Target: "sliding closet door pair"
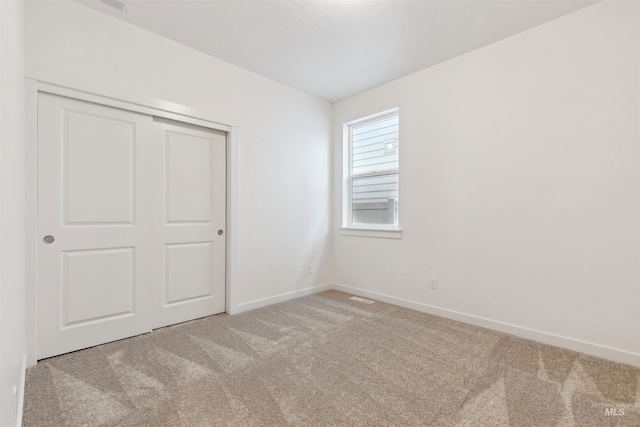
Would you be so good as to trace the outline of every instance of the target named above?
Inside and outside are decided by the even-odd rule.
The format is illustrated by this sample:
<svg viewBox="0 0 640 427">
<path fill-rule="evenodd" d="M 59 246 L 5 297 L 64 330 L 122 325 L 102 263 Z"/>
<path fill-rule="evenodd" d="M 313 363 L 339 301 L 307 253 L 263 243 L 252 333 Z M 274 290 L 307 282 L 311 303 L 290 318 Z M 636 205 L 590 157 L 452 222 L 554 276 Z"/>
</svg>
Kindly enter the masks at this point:
<svg viewBox="0 0 640 427">
<path fill-rule="evenodd" d="M 38 284 L 37 355 L 39 359 L 147 332 L 154 328 L 224 311 L 225 134 L 176 122 L 171 124 L 158 121 L 147 115 L 47 94 L 40 94 L 38 102 Z"/>
</svg>

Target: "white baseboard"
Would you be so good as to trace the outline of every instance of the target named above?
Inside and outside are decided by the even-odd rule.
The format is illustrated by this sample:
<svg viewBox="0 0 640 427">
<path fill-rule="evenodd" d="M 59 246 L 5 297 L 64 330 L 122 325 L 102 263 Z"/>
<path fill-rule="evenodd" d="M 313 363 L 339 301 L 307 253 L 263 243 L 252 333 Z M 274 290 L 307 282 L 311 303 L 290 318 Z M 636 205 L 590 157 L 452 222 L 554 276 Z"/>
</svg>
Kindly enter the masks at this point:
<svg viewBox="0 0 640 427">
<path fill-rule="evenodd" d="M 437 307 L 426 304 L 352 287 L 334 283 L 331 288 L 337 290 L 380 301 L 438 316 L 474 325 L 547 344 L 618 362 L 640 367 L 640 355 L 604 346 L 527 328 L 502 322 Z"/>
<path fill-rule="evenodd" d="M 27 358 L 26 354 L 23 358 L 23 360 L 20 383 L 18 386 L 18 398 L 16 416 L 15 415 L 16 422 L 15 427 L 22 427 L 23 412 L 24 408 L 24 399 L 26 380 Z"/>
<path fill-rule="evenodd" d="M 232 314 L 236 314 L 262 307 L 274 304 L 291 300 L 297 298 L 329 290 L 333 288 L 333 284 L 329 283 L 294 291 L 266 298 L 238 304 L 237 308 Z"/>
</svg>

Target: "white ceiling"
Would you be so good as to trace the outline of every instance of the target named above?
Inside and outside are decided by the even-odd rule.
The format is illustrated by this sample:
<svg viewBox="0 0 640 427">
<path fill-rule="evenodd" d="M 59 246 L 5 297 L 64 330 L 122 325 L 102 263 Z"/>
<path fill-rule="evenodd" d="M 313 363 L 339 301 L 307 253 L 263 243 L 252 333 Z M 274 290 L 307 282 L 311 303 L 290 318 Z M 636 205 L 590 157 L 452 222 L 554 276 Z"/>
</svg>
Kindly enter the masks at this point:
<svg viewBox="0 0 640 427">
<path fill-rule="evenodd" d="M 130 0 L 123 12 L 96 0 L 78 0 L 85 5 L 264 76 L 329 101 L 334 102 L 518 33 L 594 3 L 600 0 L 168 0 Z"/>
</svg>

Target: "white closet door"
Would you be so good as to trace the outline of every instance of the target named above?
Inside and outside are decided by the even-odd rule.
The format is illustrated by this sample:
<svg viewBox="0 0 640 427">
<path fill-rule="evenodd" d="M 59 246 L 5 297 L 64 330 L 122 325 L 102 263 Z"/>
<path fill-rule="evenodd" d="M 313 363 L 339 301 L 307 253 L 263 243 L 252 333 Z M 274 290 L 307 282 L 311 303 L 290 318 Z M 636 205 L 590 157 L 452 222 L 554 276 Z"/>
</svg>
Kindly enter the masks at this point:
<svg viewBox="0 0 640 427">
<path fill-rule="evenodd" d="M 160 214 L 156 216 L 154 232 L 154 287 L 155 291 L 153 328 L 160 327 L 225 311 L 225 263 L 226 161 L 226 133 L 181 123 L 156 119 L 156 135 L 154 142 L 156 155 L 154 179 L 163 190 L 156 202 L 154 211 Z"/>
<path fill-rule="evenodd" d="M 38 101 L 38 298 L 37 355 L 39 359 L 151 331 L 151 295 L 152 214 L 149 188 L 153 188 L 151 168 L 147 159 L 152 158 L 153 119 L 148 116 L 53 95 L 40 94 Z"/>
</svg>

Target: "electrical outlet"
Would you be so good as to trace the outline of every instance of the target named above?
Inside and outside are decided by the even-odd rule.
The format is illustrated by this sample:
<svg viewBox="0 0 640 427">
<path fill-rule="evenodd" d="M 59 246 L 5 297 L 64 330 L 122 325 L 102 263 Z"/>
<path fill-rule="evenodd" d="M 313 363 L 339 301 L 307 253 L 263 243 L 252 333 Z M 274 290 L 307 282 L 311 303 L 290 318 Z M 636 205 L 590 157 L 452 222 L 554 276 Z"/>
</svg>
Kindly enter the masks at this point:
<svg viewBox="0 0 640 427">
<path fill-rule="evenodd" d="M 430 277 L 430 282 L 429 287 L 432 289 L 437 289 L 437 278 L 435 277 Z"/>
<path fill-rule="evenodd" d="M 312 274 L 312 264 L 308 264 L 307 269 L 307 274 L 310 274 L 308 275 Z"/>
</svg>

